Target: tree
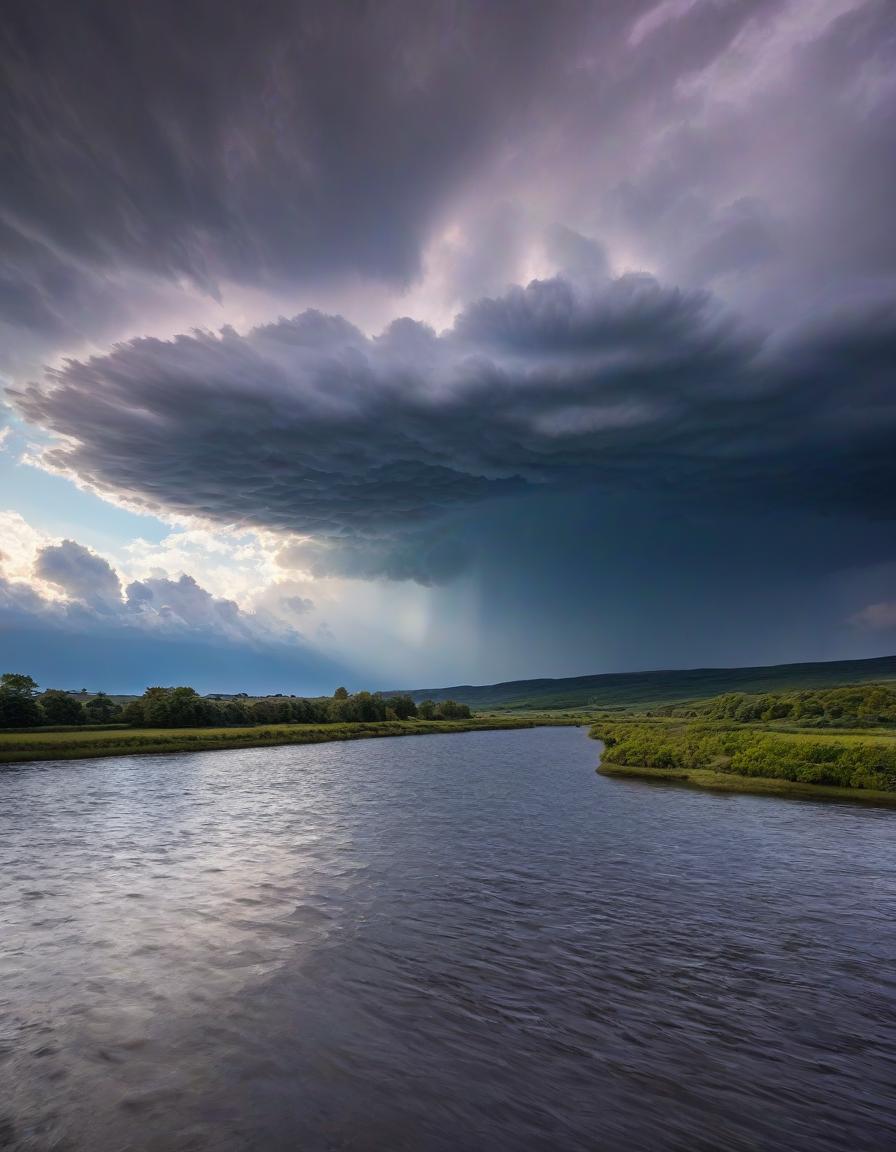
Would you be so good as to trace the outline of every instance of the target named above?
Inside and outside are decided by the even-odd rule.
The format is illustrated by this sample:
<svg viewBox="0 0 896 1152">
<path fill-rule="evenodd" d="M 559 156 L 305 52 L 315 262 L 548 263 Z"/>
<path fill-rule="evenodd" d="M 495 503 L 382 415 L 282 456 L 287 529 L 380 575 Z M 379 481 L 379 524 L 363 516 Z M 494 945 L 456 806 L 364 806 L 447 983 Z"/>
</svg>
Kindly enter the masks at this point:
<svg viewBox="0 0 896 1152">
<path fill-rule="evenodd" d="M 214 724 L 218 718 L 217 710 L 211 702 L 203 700 L 193 688 L 187 685 L 167 689 L 167 723 L 176 727 L 187 727 Z"/>
<path fill-rule="evenodd" d="M 53 689 L 48 689 L 41 696 L 39 702 L 47 723 L 54 725 L 72 725 L 84 723 L 85 718 L 84 707 L 80 701 L 63 690 Z"/>
<path fill-rule="evenodd" d="M 5 673 L 0 676 L 0 690 L 24 697 L 33 697 L 38 689 L 38 683 L 30 676 L 22 674 Z"/>
<path fill-rule="evenodd" d="M 121 715 L 122 722 L 133 727 L 142 727 L 145 723 L 144 698 L 129 701 L 123 708 Z"/>
<path fill-rule="evenodd" d="M 411 697 L 407 695 L 403 695 L 390 698 L 385 701 L 387 709 L 391 709 L 398 720 L 404 720 L 417 716 L 417 706 Z"/>
<path fill-rule="evenodd" d="M 155 727 L 164 727 L 170 724 L 169 694 L 170 689 L 160 686 L 153 686 L 146 689 L 142 698 L 142 708 L 143 722 L 146 726 Z"/>
<path fill-rule="evenodd" d="M 354 719 L 363 722 L 372 722 L 379 721 L 385 718 L 385 706 L 382 700 L 374 696 L 369 691 L 362 691 L 351 697 L 355 713 Z"/>
<path fill-rule="evenodd" d="M 130 704 L 125 711 L 128 722 L 153 727 L 187 727 L 214 724 L 220 715 L 214 703 L 203 700 L 193 688 L 187 686 L 171 687 L 154 686 L 147 689 L 140 701 L 143 709 L 132 708 Z M 138 718 L 142 710 L 142 721 Z"/>
<path fill-rule="evenodd" d="M 250 713 L 254 722 L 266 724 L 289 723 L 292 719 L 292 707 L 288 700 L 273 698 L 264 698 L 254 702 L 251 706 Z"/>
<path fill-rule="evenodd" d="M 32 727 L 39 725 L 42 720 L 42 714 L 34 698 L 38 685 L 31 677 L 23 674 L 6 673 L 0 676 L 0 728 Z"/>
<path fill-rule="evenodd" d="M 109 723 L 121 713 L 121 708 L 104 692 L 98 692 L 85 706 L 87 717 L 91 723 L 103 724 Z"/>
<path fill-rule="evenodd" d="M 329 704 L 327 711 L 326 721 L 336 723 L 346 722 L 354 719 L 353 710 L 347 697 L 335 697 Z"/>
<path fill-rule="evenodd" d="M 419 718 L 427 721 L 435 719 L 435 705 L 433 701 L 428 699 L 422 701 L 417 708 L 417 714 Z"/>
<path fill-rule="evenodd" d="M 240 700 L 235 699 L 224 704 L 223 709 L 223 717 L 227 724 L 244 725 L 250 723 L 250 714 L 246 705 Z"/>
<path fill-rule="evenodd" d="M 347 690 L 344 686 L 340 686 L 335 690 L 334 695 L 334 699 L 339 700 L 346 700 L 349 694 Z"/>
<path fill-rule="evenodd" d="M 439 704 L 437 711 L 438 718 L 444 720 L 469 719 L 471 714 L 468 705 L 458 703 L 452 700 L 445 700 Z"/>
</svg>

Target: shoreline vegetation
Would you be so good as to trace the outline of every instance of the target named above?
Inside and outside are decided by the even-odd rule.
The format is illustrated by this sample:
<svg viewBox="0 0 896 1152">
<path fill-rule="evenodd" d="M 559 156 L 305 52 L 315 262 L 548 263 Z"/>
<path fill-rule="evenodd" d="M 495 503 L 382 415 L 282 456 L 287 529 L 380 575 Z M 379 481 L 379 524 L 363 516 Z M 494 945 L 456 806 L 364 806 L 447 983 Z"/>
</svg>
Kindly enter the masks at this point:
<svg viewBox="0 0 896 1152">
<path fill-rule="evenodd" d="M 291 724 L 244 727 L 148 729 L 121 728 L 45 730 L 0 732 L 0 765 L 32 762 L 83 759 L 117 756 L 162 754 L 323 743 L 362 739 L 529 728 L 544 726 L 570 726 L 583 723 L 582 719 L 532 716 L 507 717 L 477 716 L 466 720 L 398 720 L 332 724 Z"/>
<path fill-rule="evenodd" d="M 376 694 L 365 691 L 349 694 L 345 687 L 338 687 L 332 697 L 269 696 L 252 698 L 246 694 L 201 696 L 192 686 L 148 687 L 140 697 L 113 697 L 103 692 L 92 694 L 55 689 L 39 690 L 35 679 L 25 674 L 7 673 L 0 675 L 0 730 L 115 725 L 131 728 L 195 728 L 282 724 L 325 724 L 419 720 L 470 720 L 470 706 L 450 699 L 416 701 L 408 694 Z"/>
<path fill-rule="evenodd" d="M 103 693 L 91 695 L 50 689 L 39 694 L 36 682 L 27 675 L 6 673 L 0 679 L 0 764 L 305 744 L 384 737 L 508 729 L 585 723 L 581 716 L 546 717 L 531 713 L 519 716 L 473 715 L 468 705 L 449 700 L 417 702 L 407 694 L 350 693 L 342 686 L 330 697 L 277 696 L 253 699 L 244 694 L 228 697 L 203 697 L 190 687 L 151 687 L 140 697 L 119 701 Z"/>
<path fill-rule="evenodd" d="M 802 783 L 766 777 L 747 777 L 706 769 L 679 770 L 620 765 L 602 760 L 597 770 L 599 774 L 609 778 L 630 779 L 680 785 L 715 792 L 772 796 L 780 798 L 851 801 L 896 807 L 896 792 Z"/>
<path fill-rule="evenodd" d="M 602 715 L 593 723 L 590 734 L 606 745 L 598 771 L 605 776 L 673 782 L 719 791 L 825 799 L 849 799 L 896 806 L 896 683 L 871 684 L 800 692 L 753 694 L 739 693 L 636 713 Z"/>
<path fill-rule="evenodd" d="M 41 693 L 28 675 L 5 674 L 0 679 L 0 764 L 279 746 L 384 737 L 589 724 L 591 737 L 605 744 L 597 771 L 603 776 L 679 784 L 720 792 L 817 799 L 846 799 L 896 806 L 896 682 L 890 681 L 779 692 L 731 692 L 707 699 L 621 708 L 615 703 L 586 711 L 534 710 L 472 713 L 468 704 L 447 700 L 416 700 L 409 694 L 349 693 L 341 687 L 330 697 L 282 696 L 251 698 L 246 695 L 203 697 L 188 687 L 151 687 L 139 698 L 49 690 Z"/>
</svg>

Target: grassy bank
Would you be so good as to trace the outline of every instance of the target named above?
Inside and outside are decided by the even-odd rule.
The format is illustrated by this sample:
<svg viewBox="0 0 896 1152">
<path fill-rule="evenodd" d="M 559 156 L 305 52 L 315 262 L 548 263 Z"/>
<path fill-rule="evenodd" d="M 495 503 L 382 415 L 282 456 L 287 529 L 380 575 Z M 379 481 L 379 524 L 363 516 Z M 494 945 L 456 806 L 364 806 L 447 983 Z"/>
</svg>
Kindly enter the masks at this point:
<svg viewBox="0 0 896 1152">
<path fill-rule="evenodd" d="M 581 722 L 575 718 L 560 719 L 534 715 L 525 717 L 478 716 L 468 720 L 446 721 L 411 720 L 334 724 L 277 724 L 247 727 L 147 729 L 141 728 L 76 729 L 56 732 L 45 729 L 0 733 L 0 763 L 77 759 L 140 754 L 172 753 L 316 743 L 386 737 L 525 728 L 546 725 L 569 725 Z"/>
<path fill-rule="evenodd" d="M 877 790 L 807 784 L 780 779 L 741 776 L 707 769 L 665 769 L 615 764 L 603 760 L 598 771 L 607 777 L 637 779 L 661 782 L 669 782 L 726 793 L 741 793 L 820 800 L 846 800 L 896 806 L 896 793 Z"/>
<path fill-rule="evenodd" d="M 606 775 L 672 780 L 722 791 L 816 797 L 841 797 L 896 804 L 896 724 L 890 723 L 891 705 L 883 700 L 880 687 L 869 685 L 864 691 L 851 689 L 854 707 L 851 712 L 838 704 L 836 715 L 825 712 L 825 699 L 796 701 L 811 708 L 801 724 L 790 699 L 781 697 L 727 698 L 699 703 L 687 710 L 687 719 L 677 709 L 661 714 L 606 715 L 595 722 L 590 735 L 606 743 L 600 770 Z M 820 731 L 819 723 L 833 725 Z M 859 727 L 845 727 L 851 721 Z"/>
</svg>

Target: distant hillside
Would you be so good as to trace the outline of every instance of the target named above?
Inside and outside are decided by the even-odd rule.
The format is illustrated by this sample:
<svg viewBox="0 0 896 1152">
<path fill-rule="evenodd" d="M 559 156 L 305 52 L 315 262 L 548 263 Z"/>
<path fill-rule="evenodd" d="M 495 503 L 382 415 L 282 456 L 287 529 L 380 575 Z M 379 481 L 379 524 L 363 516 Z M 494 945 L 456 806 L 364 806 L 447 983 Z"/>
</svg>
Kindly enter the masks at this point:
<svg viewBox="0 0 896 1152">
<path fill-rule="evenodd" d="M 481 710 L 492 709 L 618 707 L 690 701 L 730 692 L 761 692 L 804 689 L 896 679 L 896 656 L 862 660 L 775 665 L 765 667 L 668 670 L 549 679 L 522 680 L 482 686 L 462 685 L 439 688 L 406 690 L 417 702 L 427 697 L 434 700 L 453 699 Z"/>
</svg>

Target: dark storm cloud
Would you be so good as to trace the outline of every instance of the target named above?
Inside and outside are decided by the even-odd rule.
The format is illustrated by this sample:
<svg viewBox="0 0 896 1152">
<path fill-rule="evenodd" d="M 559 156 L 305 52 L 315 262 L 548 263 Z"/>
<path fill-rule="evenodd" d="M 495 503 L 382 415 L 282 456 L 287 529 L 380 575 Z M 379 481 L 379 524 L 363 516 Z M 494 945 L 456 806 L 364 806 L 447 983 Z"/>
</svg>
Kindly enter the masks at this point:
<svg viewBox="0 0 896 1152">
<path fill-rule="evenodd" d="M 427 550 L 427 534 L 455 510 L 548 486 L 649 493 L 702 506 L 751 507 L 769 500 L 815 510 L 835 507 L 860 517 L 890 517 L 896 482 L 896 416 L 892 376 L 896 353 L 896 318 L 893 308 L 832 319 L 785 341 L 765 342 L 733 321 L 707 294 L 665 288 L 647 275 L 580 284 L 557 278 L 473 304 L 441 337 L 411 320 L 396 321 L 380 338 L 369 339 L 340 318 L 308 313 L 239 335 L 231 330 L 122 344 L 107 356 L 69 364 L 14 398 L 25 417 L 64 439 L 45 453 L 46 463 L 110 494 L 123 494 L 147 508 L 323 539 L 306 566 L 320 572 L 399 577 L 416 573 L 425 581 L 454 564 L 453 553 Z"/>
<path fill-rule="evenodd" d="M 820 511 L 837 523 L 835 544 L 814 567 L 887 561 L 882 544 L 896 489 L 894 389 L 896 270 L 896 16 L 891 0 L 805 0 L 432 3 L 335 4 L 199 2 L 51 4 L 8 3 L 0 43 L 4 178 L 0 199 L 0 350 L 23 381 L 38 375 L 21 367 L 74 349 L 79 359 L 46 376 L 16 402 L 29 421 L 60 438 L 45 459 L 103 493 L 154 509 L 314 537 L 282 546 L 281 564 L 322 576 L 446 583 L 476 554 L 491 578 L 487 612 L 499 614 L 509 567 L 522 590 L 504 635 L 542 611 L 546 650 L 558 627 L 574 571 L 581 581 L 568 652 L 609 531 L 620 580 L 605 585 L 626 648 L 651 589 L 642 586 L 636 613 L 624 608 L 640 570 L 678 590 L 663 606 L 670 620 L 686 592 L 696 606 L 685 630 L 697 630 L 708 593 L 691 555 L 743 537 L 754 555 L 752 633 L 767 589 L 797 567 L 794 542 Z M 117 595 L 97 567 L 64 547 L 42 559 L 47 575 L 91 612 L 120 600 L 112 615 L 172 630 L 195 619 L 212 634 L 245 626 L 185 583 L 148 581 Z M 415 284 L 407 311 L 460 319 L 443 335 L 405 318 L 372 340 L 342 318 L 308 312 L 255 330 L 150 337 L 239 316 L 250 285 L 267 293 L 250 317 L 289 315 L 310 301 L 373 324 L 351 292 L 373 281 L 387 294 Z M 673 557 L 658 528 L 693 512 L 701 521 Z M 526 600 L 535 554 L 555 550 L 539 599 Z M 558 509 L 575 502 L 582 515 L 550 545 Z M 844 523 L 871 525 L 873 538 L 842 545 Z M 626 569 L 640 534 L 664 545 Z M 786 525 L 765 538 L 758 526 L 772 508 Z M 222 301 L 221 320 L 196 307 L 200 294 Z M 655 653 L 658 661 L 688 650 L 686 637 Z M 891 603 L 886 587 L 851 605 Z M 506 291 L 546 266 L 541 282 Z M 656 275 L 611 276 L 622 269 L 645 267 Z M 86 360 L 85 340 L 109 353 Z M 768 626 L 779 631 L 792 602 Z M 121 334 L 148 334 L 111 348 Z"/>
<path fill-rule="evenodd" d="M 308 313 L 240 335 L 197 333 L 168 342 L 145 338 L 118 346 L 109 356 L 69 364 L 23 394 L 14 394 L 25 417 L 68 440 L 46 454 L 47 462 L 105 491 L 125 493 L 147 507 L 318 536 L 366 536 L 427 523 L 449 509 L 520 491 L 529 485 L 617 466 L 635 449 L 672 452 L 696 404 L 705 403 L 744 372 L 756 350 L 700 295 L 668 291 L 641 275 L 578 292 L 566 281 L 536 282 L 499 300 L 481 301 L 461 316 L 454 330 L 440 337 L 414 321 L 399 321 L 377 339 L 369 339 L 340 318 Z"/>
<path fill-rule="evenodd" d="M 128 331 L 151 331 L 164 294 L 188 283 L 213 296 L 235 285 L 261 285 L 283 295 L 351 277 L 404 286 L 420 274 L 423 251 L 437 227 L 459 220 L 467 242 L 444 276 L 462 302 L 518 279 L 519 254 L 539 235 L 558 255 L 563 228 L 609 238 L 670 280 L 694 286 L 720 285 L 771 315 L 822 290 L 838 295 L 881 291 L 896 258 L 891 220 L 896 144 L 895 19 L 889 0 L 808 5 L 799 0 L 565 2 L 421 3 L 411 0 L 349 5 L 284 0 L 53 4 L 45 0 L 15 0 L 5 6 L 0 56 L 5 84 L 0 112 L 5 177 L 0 202 L 0 336 L 12 366 Z"/>
<path fill-rule="evenodd" d="M 5 6 L 2 42 L 4 173 L 0 238 L 6 265 L 0 291 L 9 321 L 64 336 L 88 293 L 97 309 L 105 303 L 102 277 L 127 267 L 161 277 L 188 278 L 214 294 L 221 280 L 306 282 L 346 271 L 403 283 L 418 271 L 420 247 L 433 215 L 493 141 L 513 134 L 546 78 L 560 70 L 587 7 L 572 2 L 559 9 L 539 3 L 344 5 L 283 0 L 57 4 L 30 0 Z"/>
<path fill-rule="evenodd" d="M 427 587 L 445 583 L 460 575 L 467 566 L 471 557 L 470 547 L 460 538 L 458 528 L 446 530 L 441 524 L 438 529 L 411 530 L 379 540 L 310 540 L 285 546 L 277 554 L 277 563 L 283 568 L 310 572 L 315 578 L 336 577 L 365 580 L 414 581 Z"/>
<path fill-rule="evenodd" d="M 678 280 L 720 287 L 771 319 L 803 307 L 809 312 L 826 295 L 842 300 L 864 291 L 893 299 L 896 245 L 890 210 L 896 184 L 896 10 L 890 0 L 858 0 L 854 4 L 795 3 L 765 8 L 762 19 L 742 22 L 740 34 L 674 86 L 662 111 L 630 133 L 631 150 L 617 149 L 618 179 L 606 183 L 614 208 L 608 219 Z M 693 4 L 683 18 L 657 30 L 655 52 L 665 54 L 670 33 L 683 44 L 701 27 L 720 26 L 740 5 Z M 641 116 L 644 106 L 636 99 L 626 103 L 619 116 Z"/>
</svg>

